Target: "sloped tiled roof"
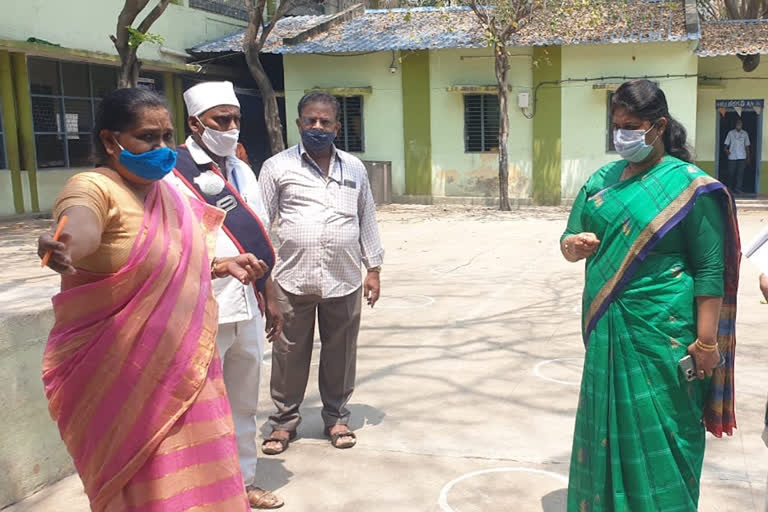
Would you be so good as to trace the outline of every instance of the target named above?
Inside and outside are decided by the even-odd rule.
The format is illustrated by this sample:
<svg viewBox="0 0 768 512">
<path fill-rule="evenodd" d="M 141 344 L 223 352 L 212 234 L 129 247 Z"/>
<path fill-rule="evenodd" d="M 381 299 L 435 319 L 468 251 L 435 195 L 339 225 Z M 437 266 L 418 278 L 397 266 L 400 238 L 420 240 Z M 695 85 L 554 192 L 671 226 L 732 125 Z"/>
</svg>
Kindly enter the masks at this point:
<svg viewBox="0 0 768 512">
<path fill-rule="evenodd" d="M 735 21 L 703 22 L 701 28 L 701 40 L 696 54 L 701 57 L 708 57 L 734 55 L 768 54 L 768 20 L 751 20 Z"/>
<path fill-rule="evenodd" d="M 279 21 L 270 35 L 263 49 L 263 53 L 272 53 L 283 44 L 283 39 L 293 37 L 306 30 L 331 19 L 333 15 L 311 16 L 300 16 L 286 17 Z M 245 36 L 245 30 L 240 30 L 221 38 L 201 43 L 187 51 L 192 54 L 196 55 L 216 53 L 223 53 L 242 52 Z"/>
<path fill-rule="evenodd" d="M 280 21 L 263 52 L 283 54 L 338 53 L 455 48 L 479 48 L 487 46 L 485 35 L 473 12 L 465 7 L 370 10 L 357 17 L 334 26 L 297 44 L 281 44 L 281 38 L 294 36 L 301 32 L 327 20 L 330 16 L 289 18 Z M 698 38 L 698 34 L 691 34 L 686 31 L 683 1 L 631 0 L 604 0 L 588 8 L 574 1 L 567 7 L 538 12 L 528 24 L 522 27 L 511 41 L 511 46 L 530 46 L 679 41 Z M 242 32 L 217 41 L 202 44 L 189 50 L 193 54 L 242 51 Z"/>
</svg>

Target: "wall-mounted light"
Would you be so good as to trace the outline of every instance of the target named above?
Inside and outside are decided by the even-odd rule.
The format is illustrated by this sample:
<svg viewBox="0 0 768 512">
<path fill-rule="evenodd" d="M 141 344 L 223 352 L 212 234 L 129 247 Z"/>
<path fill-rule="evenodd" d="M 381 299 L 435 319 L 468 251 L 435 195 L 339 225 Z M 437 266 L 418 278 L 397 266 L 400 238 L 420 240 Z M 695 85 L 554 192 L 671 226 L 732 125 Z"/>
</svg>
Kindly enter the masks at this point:
<svg viewBox="0 0 768 512">
<path fill-rule="evenodd" d="M 389 68 L 390 73 L 393 74 L 397 73 L 398 69 L 396 63 L 396 54 L 394 50 L 392 52 L 392 61 Z"/>
</svg>

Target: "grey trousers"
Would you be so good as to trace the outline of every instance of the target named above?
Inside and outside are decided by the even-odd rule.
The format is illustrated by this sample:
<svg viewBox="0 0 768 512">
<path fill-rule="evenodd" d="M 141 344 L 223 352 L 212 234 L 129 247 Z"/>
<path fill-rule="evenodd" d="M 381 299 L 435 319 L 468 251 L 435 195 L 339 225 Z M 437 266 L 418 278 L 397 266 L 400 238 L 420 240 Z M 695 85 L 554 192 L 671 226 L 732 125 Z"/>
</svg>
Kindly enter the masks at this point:
<svg viewBox="0 0 768 512">
<path fill-rule="evenodd" d="M 315 319 L 317 318 L 321 342 L 319 377 L 319 390 L 323 405 L 322 417 L 326 427 L 348 423 L 350 414 L 346 407 L 354 389 L 356 366 L 356 349 L 360 323 L 362 300 L 362 288 L 345 297 L 323 299 L 318 296 L 302 296 L 290 294 L 276 285 L 278 300 L 285 319 L 282 335 L 274 342 L 272 352 L 271 396 L 277 410 L 269 419 L 274 430 L 295 431 L 300 423 L 300 406 L 304 398 L 309 375 L 315 328 Z"/>
<path fill-rule="evenodd" d="M 728 160 L 728 168 L 730 184 L 734 191 L 739 193 L 743 192 L 743 181 L 747 166 L 746 159 L 740 160 Z"/>
</svg>

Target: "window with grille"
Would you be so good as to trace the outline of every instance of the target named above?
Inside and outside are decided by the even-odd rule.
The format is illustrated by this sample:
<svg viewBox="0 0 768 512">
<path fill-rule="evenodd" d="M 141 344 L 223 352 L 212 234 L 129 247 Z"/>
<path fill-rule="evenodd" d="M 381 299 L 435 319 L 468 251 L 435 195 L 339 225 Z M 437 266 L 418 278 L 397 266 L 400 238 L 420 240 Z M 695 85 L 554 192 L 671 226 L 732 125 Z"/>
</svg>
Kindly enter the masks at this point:
<svg viewBox="0 0 768 512">
<path fill-rule="evenodd" d="M 363 109 L 363 96 L 350 96 L 348 97 L 336 97 L 341 107 L 340 115 L 342 128 L 336 140 L 336 146 L 345 151 L 355 153 L 360 153 L 364 152 Z"/>
<path fill-rule="evenodd" d="M 117 80 L 117 68 L 70 62 L 66 62 L 37 58 L 29 58 L 28 64 L 35 142 L 38 168 L 83 167 L 91 165 L 91 142 L 95 113 L 101 98 L 116 88 Z"/>
<path fill-rule="evenodd" d="M 465 152 L 472 153 L 497 152 L 499 148 L 500 109 L 497 95 L 480 94 L 482 95 L 464 95 L 465 146 Z"/>
</svg>

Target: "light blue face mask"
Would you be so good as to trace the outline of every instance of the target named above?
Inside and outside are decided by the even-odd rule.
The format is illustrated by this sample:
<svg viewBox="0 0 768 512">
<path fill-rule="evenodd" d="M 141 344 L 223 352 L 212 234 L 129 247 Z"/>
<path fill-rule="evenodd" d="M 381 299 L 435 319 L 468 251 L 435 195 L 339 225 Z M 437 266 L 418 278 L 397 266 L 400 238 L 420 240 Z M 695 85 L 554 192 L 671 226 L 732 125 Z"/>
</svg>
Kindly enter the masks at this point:
<svg viewBox="0 0 768 512">
<path fill-rule="evenodd" d="M 158 181 L 172 171 L 176 164 L 178 152 L 168 147 L 163 147 L 139 154 L 135 154 L 124 149 L 118 142 L 118 146 L 122 149 L 118 161 L 132 173 L 139 177 L 149 181 Z"/>
<path fill-rule="evenodd" d="M 624 159 L 633 163 L 639 163 L 645 161 L 649 156 L 653 149 L 653 143 L 649 144 L 645 143 L 645 135 L 651 131 L 655 125 L 653 125 L 647 130 L 634 130 L 616 129 L 614 132 L 614 145 L 618 154 Z"/>
</svg>

